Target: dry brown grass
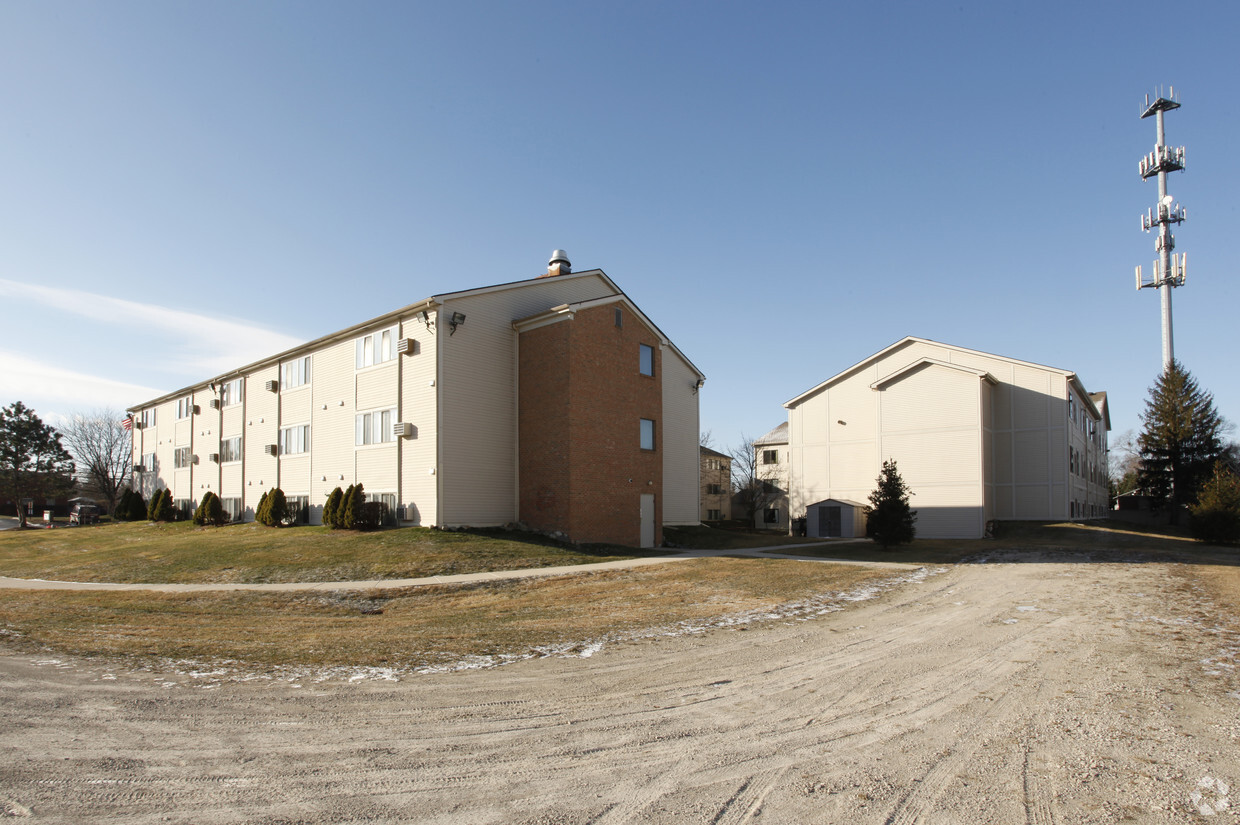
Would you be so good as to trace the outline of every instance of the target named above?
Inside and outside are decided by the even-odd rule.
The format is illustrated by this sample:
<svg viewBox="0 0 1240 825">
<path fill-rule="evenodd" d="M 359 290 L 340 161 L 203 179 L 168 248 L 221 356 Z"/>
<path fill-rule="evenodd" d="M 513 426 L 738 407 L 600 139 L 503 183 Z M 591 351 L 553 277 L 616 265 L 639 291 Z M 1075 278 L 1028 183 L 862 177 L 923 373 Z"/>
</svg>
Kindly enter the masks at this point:
<svg viewBox="0 0 1240 825">
<path fill-rule="evenodd" d="M 688 622 L 708 623 L 721 616 L 766 610 L 815 595 L 849 590 L 893 574 L 849 566 L 762 559 L 702 559 L 641 568 L 466 586 L 444 586 L 363 592 L 232 593 L 180 594 L 112 592 L 6 591 L 0 606 L 0 623 L 10 643 L 28 650 L 49 649 L 75 655 L 115 658 L 134 663 L 183 659 L 208 665 L 231 663 L 244 668 L 384 666 L 409 669 L 438 665 L 473 656 L 520 656 L 541 649 L 640 634 L 650 629 Z"/>
</svg>

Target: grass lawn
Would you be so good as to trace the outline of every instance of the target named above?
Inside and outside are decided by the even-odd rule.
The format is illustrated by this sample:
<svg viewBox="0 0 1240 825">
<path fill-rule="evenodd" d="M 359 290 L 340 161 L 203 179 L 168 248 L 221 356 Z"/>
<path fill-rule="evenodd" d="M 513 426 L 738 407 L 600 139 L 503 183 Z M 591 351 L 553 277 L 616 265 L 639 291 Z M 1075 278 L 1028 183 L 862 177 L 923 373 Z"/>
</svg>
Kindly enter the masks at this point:
<svg viewBox="0 0 1240 825">
<path fill-rule="evenodd" d="M 437 666 L 476 656 L 515 656 L 602 639 L 617 641 L 641 637 L 653 629 L 687 622 L 709 624 L 721 617 L 753 610 L 762 614 L 787 603 L 818 596 L 816 606 L 829 602 L 834 591 L 847 591 L 893 574 L 852 566 L 767 559 L 711 558 L 619 571 L 599 571 L 551 578 L 365 592 L 230 593 L 180 594 L 116 592 L 6 591 L 0 603 L 0 634 L 11 647 L 117 659 L 123 664 L 166 664 L 171 660 L 250 671 L 277 668 L 391 667 L 406 670 Z"/>
<path fill-rule="evenodd" d="M 650 554 L 614 545 L 564 545 L 534 534 L 497 530 L 443 531 L 420 528 L 402 528 L 363 533 L 308 526 L 279 529 L 248 522 L 219 528 L 196 527 L 190 523 L 159 524 L 132 522 L 81 527 L 0 532 L 0 575 L 66 581 L 130 582 L 308 582 L 403 578 L 590 563 Z"/>
</svg>

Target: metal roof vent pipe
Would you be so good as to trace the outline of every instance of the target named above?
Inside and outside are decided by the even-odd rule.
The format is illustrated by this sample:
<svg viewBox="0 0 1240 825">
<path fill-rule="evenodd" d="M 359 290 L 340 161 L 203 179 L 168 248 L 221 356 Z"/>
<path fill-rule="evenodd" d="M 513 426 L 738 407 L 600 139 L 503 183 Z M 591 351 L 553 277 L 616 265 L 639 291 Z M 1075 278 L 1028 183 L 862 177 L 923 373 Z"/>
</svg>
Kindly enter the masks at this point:
<svg viewBox="0 0 1240 825">
<path fill-rule="evenodd" d="M 555 249 L 552 254 L 548 264 L 548 270 L 546 274 L 539 277 L 552 277 L 571 273 L 571 264 L 568 258 L 567 252 L 561 249 Z"/>
</svg>

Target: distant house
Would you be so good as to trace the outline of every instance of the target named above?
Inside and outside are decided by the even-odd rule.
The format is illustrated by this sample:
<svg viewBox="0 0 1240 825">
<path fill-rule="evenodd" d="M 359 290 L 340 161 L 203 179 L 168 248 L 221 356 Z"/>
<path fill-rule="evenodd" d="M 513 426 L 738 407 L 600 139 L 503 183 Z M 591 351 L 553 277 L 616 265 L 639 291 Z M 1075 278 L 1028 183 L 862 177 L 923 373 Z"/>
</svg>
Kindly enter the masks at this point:
<svg viewBox="0 0 1240 825">
<path fill-rule="evenodd" d="M 700 449 L 700 478 L 701 482 L 700 517 L 701 521 L 716 521 L 732 519 L 732 506 L 731 457 L 702 445 Z"/>
<path fill-rule="evenodd" d="M 828 501 L 867 502 L 884 460 L 894 459 L 912 494 L 912 505 L 917 511 L 918 537 L 969 538 L 982 537 L 990 520 L 1088 519 L 1105 516 L 1108 510 L 1107 439 L 1110 423 L 1106 393 L 1089 393 L 1076 373 L 909 336 L 788 401 L 789 505 L 794 518 L 807 517 L 807 525 L 816 530 L 808 509 Z"/>
<path fill-rule="evenodd" d="M 790 528 L 789 501 L 788 497 L 790 460 L 788 423 L 784 422 L 754 441 L 756 475 L 762 484 L 758 494 L 760 504 L 755 515 L 755 528 L 786 531 Z"/>
<path fill-rule="evenodd" d="M 362 483 L 368 499 L 383 502 L 399 524 L 433 526 L 491 526 L 519 522 L 578 541 L 658 546 L 663 525 L 699 524 L 698 391 L 705 377 L 602 270 L 572 272 L 566 254 L 557 249 L 546 274 L 530 279 L 435 295 L 392 312 L 135 406 L 133 453 L 136 485 L 148 496 L 158 488 L 171 488 L 176 506 L 188 511 L 209 490 L 218 495 L 232 520 L 251 520 L 262 493 L 279 486 L 305 522 L 320 523 L 324 501 L 333 488 Z"/>
</svg>

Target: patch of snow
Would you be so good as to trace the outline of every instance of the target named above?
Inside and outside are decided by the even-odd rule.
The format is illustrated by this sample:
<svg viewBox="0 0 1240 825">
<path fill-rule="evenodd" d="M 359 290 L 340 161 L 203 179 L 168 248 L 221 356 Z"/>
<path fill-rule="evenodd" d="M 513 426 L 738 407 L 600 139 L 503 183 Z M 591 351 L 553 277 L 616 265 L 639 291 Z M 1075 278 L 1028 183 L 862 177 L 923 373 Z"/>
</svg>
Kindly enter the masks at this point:
<svg viewBox="0 0 1240 825">
<path fill-rule="evenodd" d="M 1017 606 L 1016 610 L 1020 612 L 1034 612 L 1038 611 L 1038 608 L 1034 606 Z"/>
<path fill-rule="evenodd" d="M 1013 624 L 1018 623 L 1019 620 L 1015 618 L 1010 618 L 1002 620 L 1002 624 Z"/>
</svg>

